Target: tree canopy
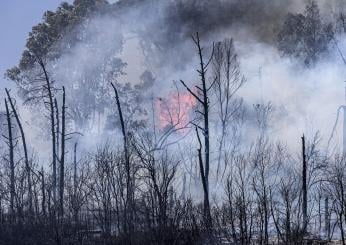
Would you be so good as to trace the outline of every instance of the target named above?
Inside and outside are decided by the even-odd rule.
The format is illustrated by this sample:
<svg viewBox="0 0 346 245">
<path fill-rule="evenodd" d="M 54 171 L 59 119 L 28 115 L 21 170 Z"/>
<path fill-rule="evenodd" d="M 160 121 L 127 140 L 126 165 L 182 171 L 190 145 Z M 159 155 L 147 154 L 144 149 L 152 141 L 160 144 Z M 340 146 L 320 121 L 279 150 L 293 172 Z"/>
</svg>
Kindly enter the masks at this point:
<svg viewBox="0 0 346 245">
<path fill-rule="evenodd" d="M 306 6 L 304 14 L 288 14 L 283 26 L 278 35 L 278 49 L 282 55 L 296 58 L 302 61 L 307 66 L 311 66 L 315 64 L 318 59 L 328 51 L 329 44 L 333 37 L 332 24 L 324 23 L 321 18 L 319 9 L 317 3 L 314 1 L 310 1 Z"/>
</svg>

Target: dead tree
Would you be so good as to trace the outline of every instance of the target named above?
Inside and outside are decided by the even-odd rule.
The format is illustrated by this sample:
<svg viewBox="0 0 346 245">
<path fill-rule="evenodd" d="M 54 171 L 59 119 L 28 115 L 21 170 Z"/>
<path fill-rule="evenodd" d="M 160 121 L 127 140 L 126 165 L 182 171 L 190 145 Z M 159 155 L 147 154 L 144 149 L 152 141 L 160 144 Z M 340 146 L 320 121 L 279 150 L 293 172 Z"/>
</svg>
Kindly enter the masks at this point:
<svg viewBox="0 0 346 245">
<path fill-rule="evenodd" d="M 7 120 L 8 136 L 5 137 L 8 141 L 9 153 L 10 173 L 10 209 L 12 221 L 13 221 L 14 212 L 14 208 L 15 188 L 15 180 L 14 151 L 14 142 L 13 138 L 12 127 L 11 114 L 9 109 L 7 100 L 5 99 L 6 114 Z"/>
<path fill-rule="evenodd" d="M 232 39 L 227 39 L 223 41 L 216 43 L 212 63 L 213 73 L 215 77 L 215 82 L 214 91 L 218 108 L 218 118 L 219 116 L 221 130 L 218 139 L 218 155 L 216 176 L 219 176 L 222 156 L 226 147 L 226 142 L 229 137 L 230 120 L 236 120 L 240 118 L 240 113 L 242 105 L 242 100 L 235 97 L 238 90 L 242 87 L 245 82 L 245 78 L 241 75 L 236 53 Z M 227 167 L 225 165 L 223 173 Z"/>
<path fill-rule="evenodd" d="M 207 69 L 211 59 L 206 63 L 205 62 L 203 56 L 203 48 L 201 47 L 200 40 L 198 32 L 193 40 L 198 50 L 198 54 L 200 63 L 200 69 L 197 71 L 200 77 L 201 86 L 196 86 L 197 90 L 197 94 L 189 87 L 186 84 L 183 80 L 180 80 L 182 84 L 187 90 L 198 102 L 202 107 L 202 111 L 198 110 L 197 112 L 202 115 L 203 121 L 203 126 L 195 125 L 196 129 L 197 136 L 199 143 L 198 156 L 202 182 L 204 195 L 204 221 L 205 225 L 208 230 L 212 229 L 212 221 L 210 209 L 209 194 L 209 180 L 210 158 L 210 152 L 209 125 L 209 91 L 212 87 L 213 83 L 209 86 L 207 85 L 206 76 Z M 204 137 L 204 144 L 203 147 L 199 137 L 198 130 L 202 130 L 201 131 Z M 203 160 L 201 152 L 204 145 L 204 159 Z"/>
<path fill-rule="evenodd" d="M 226 204 L 227 210 L 226 224 L 229 229 L 226 233 L 229 233 L 228 238 L 231 244 L 251 244 L 254 228 L 255 211 L 254 207 L 252 187 L 251 186 L 251 182 L 253 171 L 250 167 L 248 155 L 243 154 L 232 155 L 232 162 L 230 171 L 225 182 L 225 185 L 228 203 Z"/>
<path fill-rule="evenodd" d="M 265 245 L 269 244 L 269 217 L 270 213 L 269 208 L 269 194 L 268 190 L 270 187 L 268 183 L 268 174 L 270 166 L 269 167 L 270 161 L 270 152 L 266 145 L 260 145 L 263 144 L 267 144 L 260 141 L 257 149 L 255 155 L 255 166 L 253 171 L 255 172 L 253 179 L 253 187 L 255 192 L 258 199 L 258 206 L 260 218 L 260 238 L 261 244 L 265 244 Z"/>
<path fill-rule="evenodd" d="M 58 103 L 56 97 L 54 100 L 55 111 L 56 123 L 56 132 L 55 130 L 56 134 L 56 155 L 59 156 L 60 140 L 59 136 L 60 130 L 60 119 L 59 117 L 60 115 Z"/>
<path fill-rule="evenodd" d="M 65 140 L 66 134 L 66 118 L 65 94 L 65 87 L 63 87 L 63 98 L 62 113 L 62 117 L 61 124 L 62 122 L 61 131 L 61 148 L 60 167 L 60 175 L 59 179 L 60 183 L 59 185 L 60 191 L 59 190 L 60 209 L 60 213 L 61 217 L 63 216 L 64 212 L 64 185 L 65 165 L 65 144 L 66 138 Z"/>
<path fill-rule="evenodd" d="M 45 104 L 48 104 L 50 115 L 50 122 L 52 141 L 52 165 L 53 171 L 52 175 L 53 179 L 53 199 L 54 205 L 56 205 L 57 197 L 57 155 L 56 142 L 55 117 L 54 102 L 54 98 L 52 84 L 47 71 L 44 63 L 42 59 L 38 57 L 36 57 L 38 63 L 42 70 L 44 75 L 45 85 L 43 85 L 43 87 L 47 92 L 48 102 L 45 102 Z"/>
<path fill-rule="evenodd" d="M 32 192 L 31 173 L 31 169 L 29 160 L 28 155 L 28 153 L 26 141 L 24 130 L 17 111 L 15 106 L 11 97 L 8 89 L 5 89 L 8 99 L 9 102 L 11 106 L 12 111 L 14 115 L 18 126 L 20 131 L 22 142 L 23 149 L 24 153 L 24 158 L 26 171 L 27 177 L 28 191 L 28 195 L 29 211 L 32 215 L 33 208 L 32 203 Z"/>
<path fill-rule="evenodd" d="M 46 217 L 46 189 L 45 176 L 43 167 L 40 169 L 42 170 L 37 173 L 40 175 L 41 179 L 41 196 L 42 194 L 41 207 L 43 216 Z"/>
<path fill-rule="evenodd" d="M 307 224 L 308 223 L 307 218 L 307 164 L 305 142 L 305 136 L 303 135 L 301 139 L 302 139 L 302 161 L 303 165 L 302 174 L 302 193 L 303 197 L 302 204 L 303 224 L 303 233 L 306 234 Z"/>
<path fill-rule="evenodd" d="M 74 145 L 74 150 L 73 167 L 73 196 L 72 200 L 73 218 L 76 226 L 78 223 L 78 208 L 76 207 L 77 205 L 77 190 L 78 186 L 77 177 L 77 141 Z"/>
<path fill-rule="evenodd" d="M 143 172 L 144 181 L 148 187 L 149 196 L 152 216 L 154 217 L 153 222 L 158 226 L 157 228 L 163 233 L 167 232 L 168 225 L 169 225 L 168 221 L 169 201 L 169 191 L 172 186 L 179 162 L 169 155 L 167 148 L 161 149 L 160 150 L 156 149 L 156 141 L 154 136 L 144 136 L 136 141 L 134 148 L 141 163 L 141 167 L 144 171 Z M 159 234 L 159 240 L 160 238 L 162 243 L 166 234 Z"/>
<path fill-rule="evenodd" d="M 73 170 L 73 191 L 74 199 L 77 191 L 77 144 L 78 146 L 77 141 L 74 145 L 74 153 Z M 77 220 L 76 217 L 78 215 L 74 215 L 75 219 L 76 220 Z"/>
<path fill-rule="evenodd" d="M 332 208 L 334 211 L 337 219 L 337 223 L 339 227 L 340 232 L 340 236 L 342 239 L 342 244 L 346 244 L 345 237 L 344 224 L 346 221 L 346 194 L 345 187 L 346 179 L 345 168 L 346 166 L 345 155 L 336 155 L 332 161 L 329 167 L 329 177 L 328 192 L 330 193 Z M 330 215 L 328 218 L 328 222 L 330 222 Z"/>
<path fill-rule="evenodd" d="M 269 193 L 270 185 L 274 185 L 273 184 L 269 177 L 274 169 L 278 167 L 274 167 L 272 163 L 272 157 L 273 145 L 270 144 L 265 132 L 268 127 L 268 123 L 270 118 L 270 114 L 272 110 L 272 105 L 269 103 L 265 105 L 257 104 L 254 108 L 256 115 L 257 124 L 258 124 L 259 135 L 254 146 L 253 159 L 253 188 L 258 200 L 258 210 L 260 218 L 259 225 L 260 234 L 259 235 L 260 244 L 269 244 L 269 220 L 270 216 L 269 199 Z M 280 146 L 277 147 L 280 149 Z"/>
<path fill-rule="evenodd" d="M 115 85 L 111 82 L 111 87 L 112 85 L 115 95 L 115 96 L 117 107 L 118 112 L 120 120 L 121 127 L 123 139 L 124 156 L 125 160 L 126 182 L 126 195 L 125 216 L 125 222 L 126 226 L 125 233 L 127 229 L 131 234 L 132 229 L 133 221 L 132 223 L 133 215 L 133 191 L 132 187 L 133 185 L 133 181 L 131 177 L 131 168 L 129 152 L 128 136 L 126 130 L 121 106 L 118 91 Z"/>
<path fill-rule="evenodd" d="M 102 148 L 98 149 L 94 157 L 94 163 L 93 176 L 94 174 L 93 182 L 90 186 L 90 192 L 94 200 L 92 200 L 92 206 L 97 205 L 91 209 L 97 210 L 94 215 L 96 221 L 103 232 L 103 236 L 106 241 L 110 239 L 111 235 L 111 229 L 114 218 L 112 214 L 113 207 L 114 203 L 114 196 L 112 192 L 113 190 L 113 184 L 117 177 L 115 173 L 116 167 L 116 161 L 118 157 L 111 151 L 109 146 L 107 145 Z M 124 188 L 123 186 L 117 186 L 117 189 Z"/>
<path fill-rule="evenodd" d="M 57 240 L 59 244 L 63 244 L 64 237 L 63 234 L 63 229 L 64 207 L 64 189 L 65 181 L 64 183 L 65 171 L 65 147 L 66 127 L 66 120 L 65 115 L 66 111 L 65 100 L 65 88 L 63 85 L 62 89 L 63 93 L 62 112 L 61 117 L 62 115 L 61 122 L 61 154 L 60 159 L 57 155 L 56 159 L 58 160 L 59 164 L 59 208 L 58 212 L 59 216 L 60 226 L 57 230 Z M 57 125 L 58 125 L 56 133 L 57 139 L 59 138 L 59 119 L 58 108 L 57 110 Z M 57 105 L 56 101 L 55 99 L 55 102 Z"/>
</svg>

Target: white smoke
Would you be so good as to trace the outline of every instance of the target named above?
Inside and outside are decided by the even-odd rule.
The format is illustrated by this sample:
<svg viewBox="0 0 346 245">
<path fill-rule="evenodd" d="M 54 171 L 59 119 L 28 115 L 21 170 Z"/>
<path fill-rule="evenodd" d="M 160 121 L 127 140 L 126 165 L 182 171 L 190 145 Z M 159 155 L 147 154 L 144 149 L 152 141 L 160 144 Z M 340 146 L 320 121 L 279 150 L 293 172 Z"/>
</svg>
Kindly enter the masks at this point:
<svg viewBox="0 0 346 245">
<path fill-rule="evenodd" d="M 290 2 L 282 1 L 275 3 L 276 7 L 268 8 L 268 11 L 280 9 L 280 16 L 273 15 L 269 20 L 279 22 L 269 26 L 260 23 L 255 27 L 248 24 L 254 22 L 240 19 L 233 25 L 216 27 L 205 33 L 201 33 L 203 45 L 210 48 L 213 41 L 220 41 L 226 38 L 233 38 L 235 42 L 235 47 L 239 55 L 241 70 L 248 81 L 239 92 L 247 105 L 271 102 L 274 108 L 268 133 L 271 138 L 285 143 L 294 150 L 298 149 L 300 136 L 304 133 L 311 136 L 315 131 L 320 130 L 325 145 L 330 135 L 336 116 L 337 107 L 344 104 L 344 85 L 346 68 L 335 49 L 331 46 L 331 54 L 320 61 L 314 68 L 308 69 L 289 59 L 280 57 L 274 42 L 275 36 L 262 39 L 263 33 L 275 33 L 277 27 L 281 25 L 285 16 L 284 12 L 304 12 L 304 1 L 295 0 Z M 68 86 L 81 77 L 103 63 L 106 56 L 113 55 L 123 60 L 127 65 L 124 69 L 125 74 L 118 78 L 119 82 L 137 84 L 143 71 L 150 70 L 156 78 L 156 83 L 151 92 L 154 97 L 167 95 L 170 91 L 175 89 L 173 82 L 182 79 L 192 86 L 199 80 L 196 70 L 198 66 L 197 55 L 192 39 L 179 35 L 186 31 L 185 26 L 177 30 L 177 36 L 166 36 L 165 30 L 154 29 L 176 24 L 167 22 L 160 23 L 168 13 L 164 3 L 157 8 L 152 9 L 150 1 L 123 12 L 120 16 L 109 15 L 95 18 L 88 20 L 86 33 L 90 38 L 75 45 L 62 56 L 58 64 L 54 64 L 51 69 L 57 82 Z M 91 127 L 83 131 L 84 136 L 78 138 L 85 145 L 85 149 L 92 148 L 105 139 L 114 140 L 114 135 L 106 135 L 99 131 L 99 126 L 97 120 Z M 321 0 L 319 2 L 324 18 L 329 19 L 345 6 L 342 1 L 331 1 Z M 168 48 L 163 50 L 152 44 L 150 53 L 143 49 L 143 33 L 150 36 L 154 39 L 169 42 Z M 34 137 L 39 130 L 34 130 L 30 135 L 31 143 L 49 153 L 45 137 Z M 245 123 L 244 128 L 246 138 L 255 138 L 256 131 L 251 123 Z M 345 37 L 340 37 L 340 48 L 346 52 L 346 41 Z M 340 145 L 341 136 L 337 133 L 333 145 Z M 68 89 L 67 96 L 71 98 L 79 95 Z M 109 81 L 105 78 L 105 87 L 109 85 Z M 263 1 L 264 6 L 269 6 L 267 2 Z M 22 115 L 29 121 L 27 114 Z M 289 6 L 283 10 L 281 6 Z M 92 47 L 88 44 L 91 39 Z M 341 131 L 339 126 L 337 132 Z M 104 118 L 99 122 L 103 123 Z M 89 102 L 86 98 L 85 103 Z"/>
</svg>

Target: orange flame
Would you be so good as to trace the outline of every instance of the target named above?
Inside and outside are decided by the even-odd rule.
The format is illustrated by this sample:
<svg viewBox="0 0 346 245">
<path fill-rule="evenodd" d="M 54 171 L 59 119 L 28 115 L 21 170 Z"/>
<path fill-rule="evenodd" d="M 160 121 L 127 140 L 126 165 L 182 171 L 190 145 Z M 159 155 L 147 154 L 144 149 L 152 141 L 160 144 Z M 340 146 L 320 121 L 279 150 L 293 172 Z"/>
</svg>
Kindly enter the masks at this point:
<svg viewBox="0 0 346 245">
<path fill-rule="evenodd" d="M 168 128 L 183 129 L 188 125 L 191 120 L 191 115 L 193 110 L 196 105 L 196 100 L 190 93 L 186 92 L 170 92 L 166 98 L 158 98 L 156 106 L 158 112 L 159 128 L 162 129 Z"/>
</svg>

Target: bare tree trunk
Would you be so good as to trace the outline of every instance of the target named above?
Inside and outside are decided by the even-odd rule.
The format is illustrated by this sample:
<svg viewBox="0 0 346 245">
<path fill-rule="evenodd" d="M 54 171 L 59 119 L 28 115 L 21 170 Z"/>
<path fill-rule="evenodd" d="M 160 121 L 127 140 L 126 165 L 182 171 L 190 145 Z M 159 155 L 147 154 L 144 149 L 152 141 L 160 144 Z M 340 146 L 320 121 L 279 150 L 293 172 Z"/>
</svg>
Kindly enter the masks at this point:
<svg viewBox="0 0 346 245">
<path fill-rule="evenodd" d="M 285 230 L 286 234 L 286 243 L 289 244 L 291 243 L 291 223 L 290 216 L 291 216 L 290 212 L 290 208 L 288 202 L 290 201 L 286 200 L 286 219 L 285 224 L 286 232 Z"/>
<path fill-rule="evenodd" d="M 54 100 L 55 109 L 56 125 L 56 155 L 59 156 L 60 140 L 59 141 L 60 125 L 60 121 L 59 116 L 60 116 L 58 104 L 56 97 Z"/>
<path fill-rule="evenodd" d="M 60 190 L 60 216 L 63 217 L 64 213 L 64 185 L 65 165 L 65 146 L 66 126 L 66 120 L 65 115 L 66 111 L 65 100 L 65 87 L 63 87 L 63 98 L 62 113 L 61 142 L 61 148 L 60 167 L 60 176 L 59 181 L 60 179 L 60 186 L 59 184 Z"/>
<path fill-rule="evenodd" d="M 42 166 L 41 172 L 38 173 L 41 175 L 41 190 L 42 194 L 41 207 L 44 218 L 46 217 L 46 195 L 45 190 L 46 188 L 45 183 L 45 179 L 44 170 Z"/>
<path fill-rule="evenodd" d="M 58 103 L 56 98 L 54 98 L 55 117 L 55 121 L 56 127 L 55 131 L 56 143 L 56 158 L 59 162 L 59 158 L 60 140 L 60 119 L 60 115 Z M 56 180 L 56 187 L 60 192 L 60 175 L 58 174 L 60 171 L 60 165 L 57 165 L 56 168 L 57 173 Z M 60 211 L 60 205 L 59 207 L 59 213 Z M 59 195 L 60 197 L 60 194 Z"/>
<path fill-rule="evenodd" d="M 219 180 L 219 176 L 222 156 L 224 153 L 229 132 L 228 126 L 233 117 L 234 120 L 235 112 L 239 110 L 242 103 L 242 101 L 235 98 L 234 97 L 237 91 L 242 87 L 245 82 L 245 78 L 241 75 L 239 65 L 233 43 L 233 39 L 226 39 L 226 40 L 216 43 L 214 50 L 214 54 L 212 58 L 213 74 L 215 77 L 215 84 L 214 89 L 219 109 L 219 118 L 221 123 L 220 127 L 221 127 L 218 143 L 218 155 L 216 177 L 217 175 Z M 223 178 L 226 166 L 224 167 L 221 179 Z"/>
<path fill-rule="evenodd" d="M 77 200 L 77 143 L 75 143 L 74 146 L 74 153 L 73 170 L 73 203 L 76 204 Z M 76 226 L 78 223 L 78 208 L 77 210 L 75 206 L 74 209 L 73 217 Z"/>
<path fill-rule="evenodd" d="M 284 238 L 281 231 L 280 226 L 278 222 L 279 217 L 277 217 L 276 219 L 274 210 L 273 201 L 272 193 L 271 189 L 269 189 L 270 203 L 270 209 L 274 225 L 276 230 L 278 241 L 282 240 L 283 242 Z"/>
<path fill-rule="evenodd" d="M 346 244 L 345 239 L 345 237 L 343 225 L 343 221 L 342 214 L 343 216 L 342 212 L 339 212 L 338 214 L 339 226 L 341 234 L 342 242 L 343 245 L 345 245 Z"/>
<path fill-rule="evenodd" d="M 77 147 L 78 143 L 76 141 L 74 145 L 73 165 L 73 185 L 72 204 L 72 216 L 74 227 L 74 236 L 77 237 L 78 237 L 79 222 L 79 206 L 77 194 L 78 183 L 77 182 Z"/>
<path fill-rule="evenodd" d="M 25 166 L 27 174 L 28 193 L 28 197 L 29 209 L 30 214 L 32 214 L 33 210 L 32 201 L 32 192 L 31 173 L 31 169 L 28 157 L 28 154 L 26 142 L 25 135 L 20 119 L 14 104 L 11 97 L 8 89 L 5 89 L 7 96 L 9 101 L 16 120 L 20 131 L 22 142 L 24 154 Z"/>
<path fill-rule="evenodd" d="M 306 233 L 308 220 L 307 222 L 307 164 L 306 155 L 305 140 L 305 136 L 303 135 L 301 139 L 302 139 L 302 155 L 303 161 L 302 180 L 302 190 L 303 198 L 302 202 L 303 224 L 303 230 L 304 236 Z"/>
<path fill-rule="evenodd" d="M 200 44 L 199 34 L 197 33 L 195 38 L 193 38 L 198 50 L 198 54 L 200 62 L 200 70 L 197 71 L 201 79 L 201 86 L 203 87 L 196 86 L 198 90 L 202 95 L 195 94 L 181 79 L 181 82 L 188 91 L 203 107 L 203 111 L 198 111 L 203 117 L 203 128 L 199 126 L 196 126 L 197 132 L 199 128 L 203 132 L 204 140 L 204 164 L 202 157 L 200 153 L 201 149 L 201 143 L 199 150 L 199 162 L 201 173 L 203 170 L 202 182 L 204 193 L 204 220 L 206 228 L 211 231 L 212 227 L 212 221 L 210 209 L 209 194 L 209 174 L 210 162 L 209 158 L 210 153 L 209 130 L 209 104 L 208 91 L 212 88 L 212 84 L 208 89 L 206 81 L 206 70 L 209 63 L 205 64 L 204 62 L 202 50 L 203 50 Z M 196 136 L 199 138 L 198 131 Z"/>
<path fill-rule="evenodd" d="M 9 151 L 10 171 L 10 207 L 11 217 L 11 221 L 14 221 L 14 208 L 15 188 L 15 179 L 14 160 L 14 148 L 12 130 L 12 126 L 11 115 L 9 109 L 7 100 L 5 99 L 6 114 L 7 120 L 8 132 L 8 136 L 7 140 L 8 140 Z"/>
<path fill-rule="evenodd" d="M 264 191 L 263 195 L 264 199 L 263 201 L 264 217 L 264 236 L 265 234 L 264 240 L 264 244 L 267 245 L 269 244 L 269 210 L 268 203 L 267 190 L 265 185 L 263 191 Z"/>
<path fill-rule="evenodd" d="M 233 193 L 233 189 L 232 191 L 233 186 L 233 182 L 232 178 L 230 181 L 230 175 L 226 183 L 227 193 L 229 209 L 229 213 L 231 225 L 231 230 L 233 241 L 234 242 L 238 241 L 237 240 L 237 235 L 235 221 L 234 213 Z"/>
<path fill-rule="evenodd" d="M 325 211 L 324 210 L 325 214 L 324 220 L 325 222 L 325 233 L 328 240 L 330 239 L 330 226 L 329 205 L 329 199 L 327 196 L 325 199 L 325 207 L 324 205 Z"/>
<path fill-rule="evenodd" d="M 202 145 L 200 137 L 198 131 L 197 127 L 196 129 L 197 139 L 198 139 L 199 145 L 198 152 L 198 156 L 200 171 L 202 182 L 203 189 L 204 193 L 204 221 L 208 228 L 208 225 L 211 220 L 209 201 L 209 196 L 207 184 L 204 167 L 203 163 L 202 152 Z"/>
<path fill-rule="evenodd" d="M 74 194 L 76 194 L 77 190 L 77 147 L 78 143 L 76 142 L 74 145 L 74 159 L 73 164 L 74 162 L 73 168 L 74 166 L 73 173 L 73 180 Z"/>
<path fill-rule="evenodd" d="M 56 161 L 57 157 L 56 148 L 56 137 L 55 122 L 54 101 L 51 84 L 45 65 L 41 59 L 40 58 L 38 62 L 42 69 L 45 77 L 46 82 L 46 86 L 45 87 L 47 91 L 48 95 L 48 104 L 50 112 L 51 129 L 52 143 L 52 158 L 53 178 L 53 205 L 57 205 L 57 166 Z"/>
<path fill-rule="evenodd" d="M 126 132 L 125 124 L 120 103 L 118 91 L 114 84 L 112 82 L 111 85 L 114 89 L 116 102 L 120 120 L 123 138 L 123 143 L 125 159 L 126 181 L 126 201 L 125 210 L 126 208 L 125 215 L 125 223 L 127 227 L 129 233 L 131 233 L 133 229 L 132 230 L 133 220 L 133 203 L 132 201 L 133 197 L 133 193 L 132 184 L 133 186 L 131 175 L 131 169 L 129 153 L 128 146 L 129 148 L 128 141 L 128 136 Z"/>
</svg>

